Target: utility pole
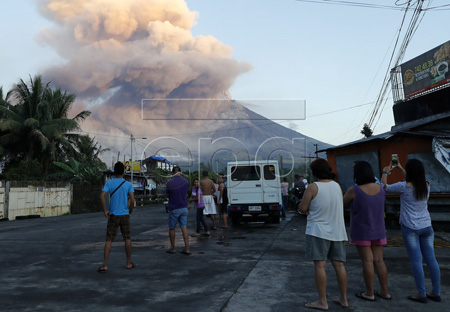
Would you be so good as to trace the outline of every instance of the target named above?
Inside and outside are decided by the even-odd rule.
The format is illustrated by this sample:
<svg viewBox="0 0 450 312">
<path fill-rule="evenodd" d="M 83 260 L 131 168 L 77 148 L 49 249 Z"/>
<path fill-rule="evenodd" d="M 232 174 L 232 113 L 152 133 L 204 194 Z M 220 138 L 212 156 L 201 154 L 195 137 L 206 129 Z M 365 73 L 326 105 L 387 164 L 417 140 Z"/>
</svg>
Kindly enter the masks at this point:
<svg viewBox="0 0 450 312">
<path fill-rule="evenodd" d="M 132 133 L 130 138 L 131 142 L 131 152 L 130 157 L 131 155 L 130 163 L 131 169 L 130 167 L 131 173 L 131 181 L 130 181 L 133 185 L 133 141 L 137 140 L 136 139 L 133 135 Z M 141 138 L 136 138 L 139 139 L 148 139 L 145 137 L 139 137 Z"/>
<path fill-rule="evenodd" d="M 318 144 L 312 144 L 314 145 L 316 150 L 315 149 L 316 158 L 317 160 L 318 156 Z"/>
<path fill-rule="evenodd" d="M 279 153 L 280 163 L 280 173 L 283 177 L 284 173 L 283 160 L 283 156 L 280 154 Z"/>
</svg>

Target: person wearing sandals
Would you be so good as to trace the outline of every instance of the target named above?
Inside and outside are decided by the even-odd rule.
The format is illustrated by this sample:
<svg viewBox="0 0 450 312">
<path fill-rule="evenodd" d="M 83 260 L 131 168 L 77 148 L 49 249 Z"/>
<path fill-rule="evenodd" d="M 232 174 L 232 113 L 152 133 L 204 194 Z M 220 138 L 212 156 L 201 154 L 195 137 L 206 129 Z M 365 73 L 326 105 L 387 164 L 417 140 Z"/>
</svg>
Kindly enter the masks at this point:
<svg viewBox="0 0 450 312">
<path fill-rule="evenodd" d="M 343 200 L 341 187 L 333 179 L 334 175 L 328 162 L 324 159 L 318 158 L 309 165 L 313 176 L 316 182 L 309 185 L 305 192 L 298 208 L 299 212 L 308 213 L 307 218 L 305 245 L 305 255 L 307 259 L 314 261 L 315 275 L 315 279 L 319 297 L 318 301 L 305 304 L 306 308 L 322 310 L 328 310 L 328 305 L 326 291 L 327 282 L 326 263 L 328 259 L 331 261 L 336 274 L 340 291 L 340 297 L 333 299 L 333 302 L 345 308 L 349 307 L 347 299 L 347 273 L 344 264 L 346 260 L 345 241 L 347 241 L 347 236 L 344 219 Z"/>
<path fill-rule="evenodd" d="M 196 208 L 196 232 L 190 236 L 194 237 L 199 237 L 200 235 L 201 226 L 202 224 L 205 230 L 205 235 L 209 236 L 211 235 L 209 231 L 208 227 L 204 219 L 203 212 L 205 206 L 201 189 L 199 186 L 199 181 L 198 179 L 194 179 L 193 184 L 190 201 L 189 200 L 188 208 L 190 208 L 190 202 L 194 202 L 194 204 Z"/>
<path fill-rule="evenodd" d="M 120 228 L 125 243 L 125 247 L 127 262 L 126 268 L 131 269 L 135 267 L 134 263 L 131 260 L 131 241 L 130 220 L 130 216 L 133 210 L 135 202 L 134 197 L 134 189 L 132 184 L 123 178 L 125 169 L 123 162 L 117 162 L 114 167 L 115 178 L 106 183 L 102 191 L 100 198 L 102 208 L 105 216 L 108 221 L 107 225 L 106 242 L 104 248 L 104 261 L 102 266 L 97 271 L 101 273 L 106 273 L 108 269 L 108 262 L 112 244 L 116 236 L 118 228 Z M 107 193 L 109 193 L 110 199 L 108 210 L 106 208 L 105 198 Z"/>
<path fill-rule="evenodd" d="M 387 193 L 395 193 L 400 194 L 400 221 L 403 240 L 412 266 L 413 275 L 418 293 L 407 297 L 410 300 L 422 303 L 427 303 L 427 298 L 434 301 L 440 302 L 440 269 L 435 257 L 434 248 L 434 232 L 431 223 L 431 219 L 428 209 L 427 204 L 430 192 L 430 184 L 425 177 L 425 171 L 422 161 L 415 159 L 409 159 L 406 164 L 405 169 L 401 166 L 400 162 L 386 166 L 383 170 L 381 182 L 384 186 Z M 387 183 L 387 177 L 395 167 L 400 171 L 405 180 L 400 182 L 389 185 Z M 432 292 L 427 294 L 425 286 L 425 279 L 423 267 L 423 259 L 425 260 L 430 274 L 432 285 Z"/>
<path fill-rule="evenodd" d="M 344 208 L 350 207 L 350 242 L 355 245 L 362 261 L 363 273 L 366 291 L 356 293 L 356 297 L 374 302 L 376 296 L 385 299 L 391 299 L 388 289 L 388 272 L 383 257 L 383 245 L 387 244 L 384 215 L 385 195 L 384 188 L 376 182 L 372 168 L 368 162 L 364 161 L 356 161 L 353 168 L 353 173 L 355 185 L 350 187 L 344 196 Z M 374 290 L 374 272 L 376 272 L 381 288 L 379 292 Z"/>
<path fill-rule="evenodd" d="M 179 223 L 185 244 L 184 250 L 180 252 L 186 255 L 191 255 L 189 248 L 189 236 L 187 228 L 187 221 L 188 209 L 187 194 L 189 186 L 189 182 L 181 176 L 182 174 L 180 167 L 175 165 L 172 169 L 173 178 L 166 183 L 166 194 L 168 198 L 169 209 L 169 220 L 168 225 L 169 229 L 170 249 L 166 250 L 167 253 L 174 254 L 176 253 L 175 244 L 175 229 L 177 224 Z"/>
</svg>

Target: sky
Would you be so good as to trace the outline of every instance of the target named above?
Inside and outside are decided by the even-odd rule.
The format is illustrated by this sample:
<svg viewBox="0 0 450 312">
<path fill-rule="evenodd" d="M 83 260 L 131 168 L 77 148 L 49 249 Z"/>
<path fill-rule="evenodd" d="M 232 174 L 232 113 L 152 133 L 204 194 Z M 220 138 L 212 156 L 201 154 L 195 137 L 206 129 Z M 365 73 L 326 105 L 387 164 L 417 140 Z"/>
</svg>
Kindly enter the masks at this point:
<svg viewBox="0 0 450 312">
<path fill-rule="evenodd" d="M 84 107 L 95 110 L 99 102 L 119 102 L 124 99 L 113 92 L 118 88 L 138 92 L 145 98 L 144 86 L 153 85 L 152 95 L 172 95 L 182 91 L 170 85 L 180 80 L 177 87 L 190 79 L 194 72 L 198 73 L 190 90 L 192 96 L 228 91 L 234 100 L 298 100 L 299 106 L 306 102 L 306 117 L 302 120 L 276 120 L 282 125 L 329 144 L 337 145 L 360 139 L 363 124 L 368 122 L 383 82 L 404 15 L 404 10 L 379 9 L 350 5 L 323 4 L 318 1 L 272 0 L 131 0 L 129 6 L 118 0 L 15 0 L 3 5 L 1 12 L 0 86 L 6 91 L 20 79 L 27 81 L 29 76 L 41 74 L 75 93 Z M 449 40 L 445 22 L 450 15 L 450 10 L 430 10 L 425 12 L 403 58 L 405 62 Z M 374 134 L 386 132 L 394 125 L 392 95 L 388 92 L 388 99 L 375 123 Z M 110 11 L 109 2 L 124 6 L 121 14 L 111 13 L 109 21 L 115 40 L 105 40 L 108 30 L 94 32 L 86 28 L 95 26 L 101 16 Z M 118 119 L 102 120 L 101 109 L 97 109 L 97 118 L 88 125 L 92 135 L 101 138 L 114 132 L 111 128 L 101 130 L 102 123 L 114 124 Z M 286 118 L 298 115 L 295 107 L 262 107 L 254 109 L 268 118 L 275 111 Z M 392 6 L 407 2 L 390 0 L 356 0 L 351 2 Z M 425 0 L 424 8 L 448 5 L 445 0 Z M 156 14 L 152 18 L 159 21 L 146 29 L 148 20 L 137 13 Z M 144 28 L 153 35 L 151 44 L 139 38 Z M 124 134 L 130 129 L 125 126 L 118 135 L 125 147 L 129 140 Z M 89 14 L 77 11 L 82 4 L 87 4 Z M 103 67 L 88 78 L 89 70 L 97 66 Z M 148 59 L 139 57 L 141 51 L 150 51 Z M 136 137 L 149 135 L 144 130 L 133 133 Z M 405 18 L 405 30 L 411 18 L 410 12 Z M 100 51 L 98 58 L 90 58 L 94 51 Z M 125 111 L 116 105 L 118 117 Z M 143 64 L 147 71 L 139 71 L 138 65 Z M 200 81 L 205 73 L 208 81 Z M 400 44 L 404 36 L 404 30 L 400 35 Z"/>
</svg>

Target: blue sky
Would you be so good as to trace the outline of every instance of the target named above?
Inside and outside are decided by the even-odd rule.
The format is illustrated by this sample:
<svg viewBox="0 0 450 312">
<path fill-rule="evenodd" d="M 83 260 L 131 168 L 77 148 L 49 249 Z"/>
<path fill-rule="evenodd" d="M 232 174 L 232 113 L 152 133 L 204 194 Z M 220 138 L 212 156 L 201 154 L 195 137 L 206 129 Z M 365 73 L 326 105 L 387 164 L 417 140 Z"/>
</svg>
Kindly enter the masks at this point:
<svg viewBox="0 0 450 312">
<path fill-rule="evenodd" d="M 363 123 L 368 121 L 372 109 L 388 67 L 388 63 L 403 15 L 403 11 L 310 3 L 291 0 L 185 0 L 189 9 L 198 12 L 196 23 L 191 29 L 193 36 L 204 35 L 212 36 L 233 49 L 232 58 L 251 64 L 252 70 L 238 76 L 229 91 L 234 99 L 306 99 L 306 120 L 281 123 L 306 135 L 331 144 L 340 144 L 359 139 Z M 0 52 L 0 86 L 7 90 L 20 78 L 27 80 L 29 75 L 34 76 L 49 66 L 63 61 L 52 48 L 38 43 L 36 37 L 40 30 L 54 24 L 41 16 L 34 0 L 16 0 L 2 6 L 0 24 L 3 30 L 0 34 L 2 45 Z M 450 11 L 427 11 L 406 52 L 403 63 L 445 42 L 450 40 L 446 26 Z M 393 99 L 389 99 L 375 128 L 375 133 L 388 132 L 394 123 L 392 113 Z M 425 6 L 433 7 L 446 4 L 444 0 L 425 1 Z M 395 0 L 365 1 L 358 2 L 394 5 Z M 406 17 L 405 29 L 411 17 L 409 13 Z"/>
</svg>

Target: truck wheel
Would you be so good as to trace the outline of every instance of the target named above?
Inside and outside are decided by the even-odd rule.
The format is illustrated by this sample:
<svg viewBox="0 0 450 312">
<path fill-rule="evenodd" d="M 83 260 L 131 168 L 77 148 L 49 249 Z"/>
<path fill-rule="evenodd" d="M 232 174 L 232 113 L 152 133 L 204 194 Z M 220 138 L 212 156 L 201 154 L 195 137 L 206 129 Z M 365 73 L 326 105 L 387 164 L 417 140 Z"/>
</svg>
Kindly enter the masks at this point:
<svg viewBox="0 0 450 312">
<path fill-rule="evenodd" d="M 229 217 L 231 217 L 232 225 L 235 226 L 239 226 L 242 220 L 242 215 L 238 213 L 234 213 Z"/>
<path fill-rule="evenodd" d="M 279 224 L 280 222 L 280 214 L 277 210 L 277 212 L 271 213 L 269 218 L 269 222 L 275 224 Z"/>
</svg>

